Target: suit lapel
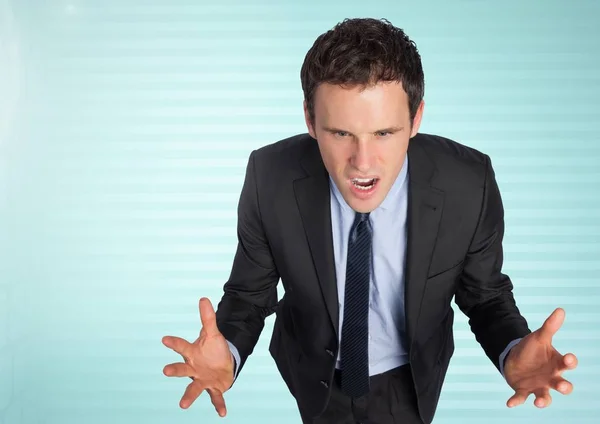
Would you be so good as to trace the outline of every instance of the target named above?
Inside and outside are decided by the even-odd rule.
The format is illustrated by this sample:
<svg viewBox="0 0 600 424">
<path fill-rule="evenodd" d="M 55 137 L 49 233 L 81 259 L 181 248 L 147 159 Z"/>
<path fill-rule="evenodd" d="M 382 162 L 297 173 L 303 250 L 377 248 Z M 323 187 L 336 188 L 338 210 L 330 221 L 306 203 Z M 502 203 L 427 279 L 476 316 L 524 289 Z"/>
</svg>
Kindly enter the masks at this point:
<svg viewBox="0 0 600 424">
<path fill-rule="evenodd" d="M 444 195 L 442 191 L 431 186 L 431 181 L 435 174 L 435 168 L 417 137 L 412 139 L 409 144 L 408 155 L 409 177 L 408 200 L 407 235 L 407 253 L 405 287 L 405 309 L 409 347 L 414 342 L 417 330 L 418 319 L 422 306 L 422 300 L 426 284 L 428 272 L 442 214 Z"/>
<path fill-rule="evenodd" d="M 294 181 L 294 188 L 297 204 L 299 209 L 313 262 L 326 306 L 336 335 L 338 334 L 339 320 L 339 309 L 333 246 L 331 220 L 329 177 L 321 159 L 316 140 L 309 148 L 309 152 L 303 157 L 302 164 L 308 176 Z"/>
</svg>

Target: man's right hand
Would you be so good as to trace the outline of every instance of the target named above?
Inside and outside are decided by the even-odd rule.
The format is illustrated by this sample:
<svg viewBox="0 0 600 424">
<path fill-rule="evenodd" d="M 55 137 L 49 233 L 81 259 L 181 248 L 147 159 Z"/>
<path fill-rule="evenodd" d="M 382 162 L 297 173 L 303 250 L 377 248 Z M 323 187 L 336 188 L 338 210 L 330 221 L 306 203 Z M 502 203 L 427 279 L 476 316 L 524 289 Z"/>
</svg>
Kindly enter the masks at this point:
<svg viewBox="0 0 600 424">
<path fill-rule="evenodd" d="M 162 340 L 163 344 L 178 353 L 184 358 L 185 362 L 172 363 L 164 367 L 163 372 L 168 377 L 190 377 L 193 381 L 188 385 L 180 403 L 181 408 L 189 408 L 192 404 L 204 390 L 208 391 L 212 403 L 220 416 L 224 417 L 227 413 L 223 394 L 233 385 L 234 373 L 234 361 L 228 344 L 226 340 L 217 328 L 215 312 L 209 299 L 201 298 L 199 304 L 202 327 L 199 338 L 192 343 L 176 336 L 165 336 Z"/>
</svg>

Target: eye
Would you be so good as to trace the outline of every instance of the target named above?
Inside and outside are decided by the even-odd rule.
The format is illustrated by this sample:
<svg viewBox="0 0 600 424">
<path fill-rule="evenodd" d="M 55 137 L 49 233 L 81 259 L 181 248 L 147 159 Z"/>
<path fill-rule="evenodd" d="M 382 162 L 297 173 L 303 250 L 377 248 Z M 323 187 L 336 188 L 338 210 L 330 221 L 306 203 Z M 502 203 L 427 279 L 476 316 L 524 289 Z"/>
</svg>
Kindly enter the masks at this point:
<svg viewBox="0 0 600 424">
<path fill-rule="evenodd" d="M 347 132 L 341 131 L 337 131 L 335 134 L 336 136 L 341 137 L 345 137 L 349 134 Z"/>
<path fill-rule="evenodd" d="M 380 131 L 375 134 L 380 137 L 384 137 L 392 133 L 389 131 Z"/>
</svg>

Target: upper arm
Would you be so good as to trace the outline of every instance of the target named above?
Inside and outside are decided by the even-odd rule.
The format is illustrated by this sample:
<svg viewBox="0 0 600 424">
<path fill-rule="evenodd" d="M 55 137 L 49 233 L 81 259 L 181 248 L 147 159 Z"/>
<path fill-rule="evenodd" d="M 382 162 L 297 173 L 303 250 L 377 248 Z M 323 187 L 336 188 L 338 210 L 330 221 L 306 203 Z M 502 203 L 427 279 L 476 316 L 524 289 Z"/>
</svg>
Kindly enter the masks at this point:
<svg viewBox="0 0 600 424">
<path fill-rule="evenodd" d="M 468 316 L 471 329 L 491 360 L 499 367 L 498 358 L 509 342 L 526 335 L 530 332 L 525 318 L 521 315 L 514 298 L 512 281 L 502 270 L 503 265 L 504 209 L 499 189 L 489 157 L 486 156 L 481 205 L 478 222 L 469 247 L 455 297 L 457 306 Z"/>
<path fill-rule="evenodd" d="M 248 161 L 245 178 L 240 197 L 237 210 L 238 217 L 237 232 L 239 247 L 242 251 L 238 252 L 243 255 L 245 261 L 250 265 L 264 271 L 264 273 L 274 277 L 277 272 L 276 268 L 264 227 L 261 210 L 262 203 L 259 197 L 259 191 L 255 156 L 256 152 L 252 152 Z"/>
<path fill-rule="evenodd" d="M 277 286 L 279 275 L 272 254 L 261 216 L 261 204 L 259 196 L 259 183 L 255 161 L 255 151 L 249 157 L 244 182 L 238 204 L 237 247 L 229 277 L 223 287 L 224 293 L 216 312 L 218 325 L 221 332 L 240 352 L 242 364 L 253 349 L 264 326 L 264 319 L 273 312 L 277 303 Z"/>
<path fill-rule="evenodd" d="M 485 159 L 485 169 L 482 181 L 481 203 L 477 225 L 469 246 L 461 278 L 461 282 L 457 296 L 457 303 L 467 314 L 470 309 L 498 295 L 504 291 L 512 289 L 510 281 L 507 276 L 502 273 L 503 259 L 504 211 L 502 200 L 490 159 L 486 154 Z"/>
</svg>

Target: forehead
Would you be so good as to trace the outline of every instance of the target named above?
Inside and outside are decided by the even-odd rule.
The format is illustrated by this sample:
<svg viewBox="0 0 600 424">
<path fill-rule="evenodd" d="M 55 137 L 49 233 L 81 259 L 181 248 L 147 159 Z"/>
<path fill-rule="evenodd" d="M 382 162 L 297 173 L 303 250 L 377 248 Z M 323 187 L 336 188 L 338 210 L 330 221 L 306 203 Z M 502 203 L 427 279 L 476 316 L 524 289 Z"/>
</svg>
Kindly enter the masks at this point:
<svg viewBox="0 0 600 424">
<path fill-rule="evenodd" d="M 359 85 L 348 87 L 330 84 L 321 84 L 316 90 L 314 100 L 314 110 L 317 123 L 325 124 L 350 125 L 357 126 L 398 124 L 409 118 L 409 112 L 408 97 L 402 86 L 401 82 L 380 82 L 376 84 L 365 86 Z"/>
</svg>

